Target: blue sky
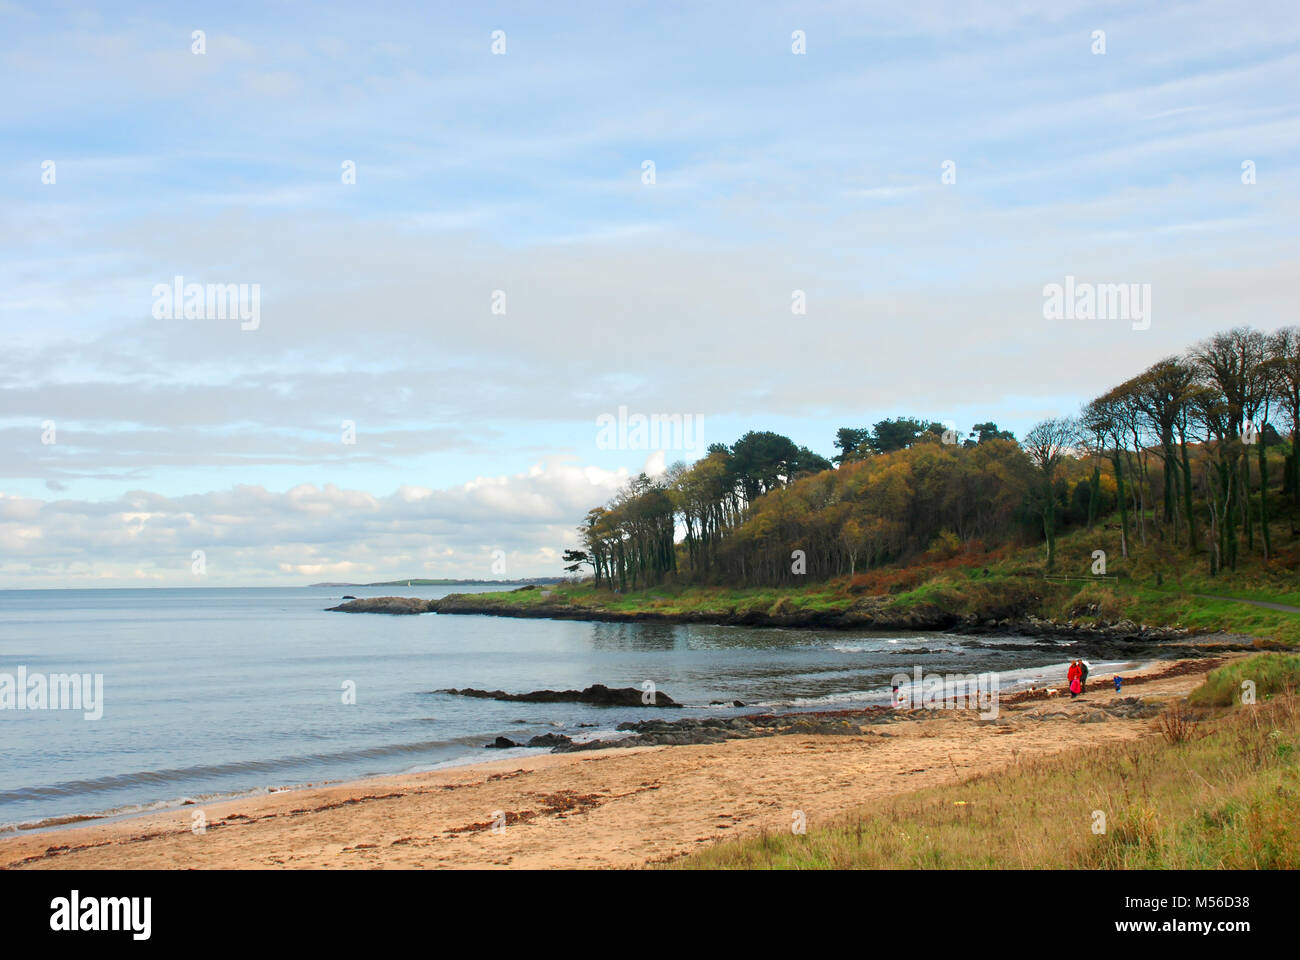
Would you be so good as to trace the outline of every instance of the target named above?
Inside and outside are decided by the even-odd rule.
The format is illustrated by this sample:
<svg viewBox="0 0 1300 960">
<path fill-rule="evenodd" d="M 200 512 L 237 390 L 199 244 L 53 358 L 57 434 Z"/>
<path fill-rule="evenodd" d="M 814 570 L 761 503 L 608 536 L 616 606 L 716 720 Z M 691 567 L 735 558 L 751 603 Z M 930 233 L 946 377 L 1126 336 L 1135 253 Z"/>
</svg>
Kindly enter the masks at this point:
<svg viewBox="0 0 1300 960">
<path fill-rule="evenodd" d="M 573 524 L 656 451 L 600 449 L 594 419 L 617 409 L 702 416 L 706 442 L 730 442 L 749 428 L 776 429 L 829 456 L 835 428 L 908 413 L 968 426 L 990 418 L 1020 434 L 1221 327 L 1295 323 L 1299 25 L 1289 5 L 1032 3 L 786 4 L 474 4 L 458 10 L 430 4 L 65 4 L 0 1 L 0 319 L 7 347 L 0 365 L 0 586 L 193 584 L 191 552 L 204 550 L 211 584 L 485 574 L 492 550 L 504 551 L 513 577 L 556 573 Z M 1086 282 L 1151 284 L 1152 324 L 1044 320 L 1043 287 L 1069 275 Z M 190 282 L 259 284 L 261 323 L 152 318 L 152 288 L 180 274 Z M 807 314 L 791 314 L 792 291 L 805 291 Z M 505 315 L 490 310 L 494 290 L 506 292 Z M 356 444 L 341 443 L 342 422 L 355 423 Z"/>
</svg>

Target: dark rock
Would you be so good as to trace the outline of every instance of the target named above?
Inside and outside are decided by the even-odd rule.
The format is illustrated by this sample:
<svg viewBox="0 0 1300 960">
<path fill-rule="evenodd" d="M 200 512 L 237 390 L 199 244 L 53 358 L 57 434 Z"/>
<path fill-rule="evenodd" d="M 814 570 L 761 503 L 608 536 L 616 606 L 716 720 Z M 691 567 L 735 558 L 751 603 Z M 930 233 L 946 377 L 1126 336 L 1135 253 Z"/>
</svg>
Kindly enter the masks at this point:
<svg viewBox="0 0 1300 960">
<path fill-rule="evenodd" d="M 1161 713 L 1164 709 L 1161 705 L 1147 702 L 1137 697 L 1129 697 L 1115 700 L 1101 708 L 1113 716 L 1129 719 L 1143 719 L 1155 716 Z"/>
<path fill-rule="evenodd" d="M 431 608 L 431 601 L 418 598 L 378 597 L 357 599 L 326 609 L 332 611 L 354 613 L 376 613 L 398 615 L 420 614 L 430 612 Z"/>
<path fill-rule="evenodd" d="M 562 734 L 549 733 L 532 737 L 527 744 L 528 747 L 555 747 L 564 744 L 568 744 L 572 742 L 571 738 Z"/>
<path fill-rule="evenodd" d="M 681 706 L 665 693 L 657 690 L 652 703 L 643 703 L 641 690 L 637 688 L 609 688 L 599 683 L 581 691 L 573 690 L 558 691 L 543 690 L 520 694 L 511 694 L 500 690 L 490 691 L 469 688 L 440 691 L 454 695 L 511 702 L 551 703 L 567 702 L 606 706 L 641 707 L 659 707 L 672 708 Z"/>
<path fill-rule="evenodd" d="M 485 745 L 485 748 L 499 748 L 503 749 L 524 746 L 503 736 L 498 736 L 493 743 Z"/>
<path fill-rule="evenodd" d="M 629 721 L 619 724 L 617 730 L 634 734 L 619 740 L 561 744 L 553 749 L 556 753 L 607 748 L 670 745 L 715 744 L 737 739 L 750 739 L 792 734 L 813 735 L 862 735 L 861 722 L 887 722 L 874 718 L 882 716 L 894 720 L 889 711 L 871 711 L 849 720 L 838 714 L 823 715 L 809 714 L 773 716 L 686 718 L 679 720 L 660 720 Z"/>
<path fill-rule="evenodd" d="M 582 742 L 570 742 L 558 745 L 551 749 L 553 753 L 560 753 L 577 752 L 615 747 L 642 745 L 637 743 L 630 743 L 623 741 L 611 741 L 593 740 Z"/>
</svg>

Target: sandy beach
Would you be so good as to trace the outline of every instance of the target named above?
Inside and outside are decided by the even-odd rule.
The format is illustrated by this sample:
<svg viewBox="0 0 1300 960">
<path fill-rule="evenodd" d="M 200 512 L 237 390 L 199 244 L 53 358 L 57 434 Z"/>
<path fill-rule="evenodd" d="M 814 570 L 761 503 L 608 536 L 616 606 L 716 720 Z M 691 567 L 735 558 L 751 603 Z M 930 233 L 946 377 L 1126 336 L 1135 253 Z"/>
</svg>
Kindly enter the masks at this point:
<svg viewBox="0 0 1300 960">
<path fill-rule="evenodd" d="M 1220 659 L 1164 662 L 1132 672 L 1141 679 L 1116 696 L 1108 676 L 1097 677 L 1079 700 L 1018 696 L 1004 698 L 997 721 L 982 720 L 969 711 L 932 711 L 925 718 L 862 726 L 859 734 L 829 736 L 796 734 L 701 745 L 639 747 L 501 760 L 434 772 L 371 779 L 193 806 L 112 822 L 92 823 L 0 839 L 0 867 L 8 869 L 275 868 L 635 868 L 676 858 L 725 837 L 762 829 L 789 830 L 794 811 L 802 811 L 811 827 L 878 798 L 953 783 L 1030 759 L 1090 745 L 1156 735 L 1156 720 L 1105 712 L 1122 697 L 1159 701 L 1188 693 Z M 192 832 L 193 812 L 203 810 L 207 831 Z"/>
</svg>

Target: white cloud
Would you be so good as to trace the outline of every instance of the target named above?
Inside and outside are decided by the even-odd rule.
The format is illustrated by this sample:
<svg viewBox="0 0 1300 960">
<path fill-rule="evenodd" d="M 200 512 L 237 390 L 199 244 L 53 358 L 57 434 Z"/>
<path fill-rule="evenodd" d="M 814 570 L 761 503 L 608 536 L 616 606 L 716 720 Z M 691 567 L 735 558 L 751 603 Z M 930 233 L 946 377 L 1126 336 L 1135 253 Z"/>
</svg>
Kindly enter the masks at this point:
<svg viewBox="0 0 1300 960">
<path fill-rule="evenodd" d="M 383 498 L 335 486 L 302 484 L 280 493 L 253 486 L 173 498 L 137 490 L 116 501 L 43 501 L 0 493 L 0 583 L 3 587 L 72 586 L 100 581 L 142 578 L 174 585 L 231 585 L 297 578 L 350 577 L 366 581 L 411 576 L 491 577 L 492 549 L 507 550 L 511 577 L 561 575 L 561 550 L 576 543 L 575 522 L 590 507 L 609 500 L 628 475 L 554 459 L 514 475 L 479 478 L 473 482 L 442 490 L 405 487 Z M 197 577 L 190 570 L 195 549 L 205 552 L 206 574 Z"/>
</svg>

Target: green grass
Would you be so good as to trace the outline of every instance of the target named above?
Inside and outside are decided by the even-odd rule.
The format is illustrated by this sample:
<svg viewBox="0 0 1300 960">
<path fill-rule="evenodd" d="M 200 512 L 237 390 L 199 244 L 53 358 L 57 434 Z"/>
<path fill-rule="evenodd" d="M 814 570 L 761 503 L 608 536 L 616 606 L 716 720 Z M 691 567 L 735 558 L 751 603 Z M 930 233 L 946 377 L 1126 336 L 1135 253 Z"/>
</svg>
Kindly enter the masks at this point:
<svg viewBox="0 0 1300 960">
<path fill-rule="evenodd" d="M 1024 762 L 1008 770 L 976 777 L 960 784 L 915 792 L 878 802 L 797 835 L 785 830 L 723 842 L 668 865 L 672 868 L 709 869 L 999 869 L 1003 868 L 1156 869 L 1295 869 L 1300 867 L 1300 701 L 1287 694 L 1202 721 L 1185 741 L 1174 742 L 1160 736 L 1081 749 L 1065 755 Z M 1274 662 L 1253 667 L 1261 676 L 1299 677 L 1295 658 L 1267 654 Z"/>
<path fill-rule="evenodd" d="M 1264 641 L 1293 645 L 1300 643 L 1300 614 L 1271 610 L 1229 600 L 1209 599 L 1179 592 L 1174 588 L 1140 584 L 1121 587 L 1121 595 L 1130 599 L 1125 609 L 1131 611 L 1130 617 L 1139 612 L 1145 622 L 1175 625 L 1200 632 L 1220 631 L 1243 634 Z"/>
<path fill-rule="evenodd" d="M 1198 707 L 1228 707 L 1242 704 L 1243 681 L 1254 683 L 1254 696 L 1259 703 L 1281 696 L 1293 696 L 1300 688 L 1300 654 L 1262 654 L 1228 664 L 1209 673 L 1204 684 L 1191 694 L 1188 701 Z"/>
<path fill-rule="evenodd" d="M 1206 578 L 1201 581 L 1185 584 L 1185 589 L 1193 592 L 1247 600 L 1276 603 L 1300 608 L 1300 591 L 1292 590 L 1283 587 L 1245 588 L 1234 586 L 1232 580 L 1214 579 Z"/>
<path fill-rule="evenodd" d="M 797 589 L 664 586 L 622 593 L 594 589 L 590 584 L 564 585 L 552 588 L 549 596 L 544 596 L 544 590 L 521 590 L 472 595 L 475 603 L 503 607 L 555 605 L 623 613 L 653 612 L 672 615 L 694 613 L 724 615 L 749 611 L 769 612 L 779 604 L 786 610 L 827 610 L 846 609 L 859 599 L 829 584 L 820 583 Z"/>
</svg>

